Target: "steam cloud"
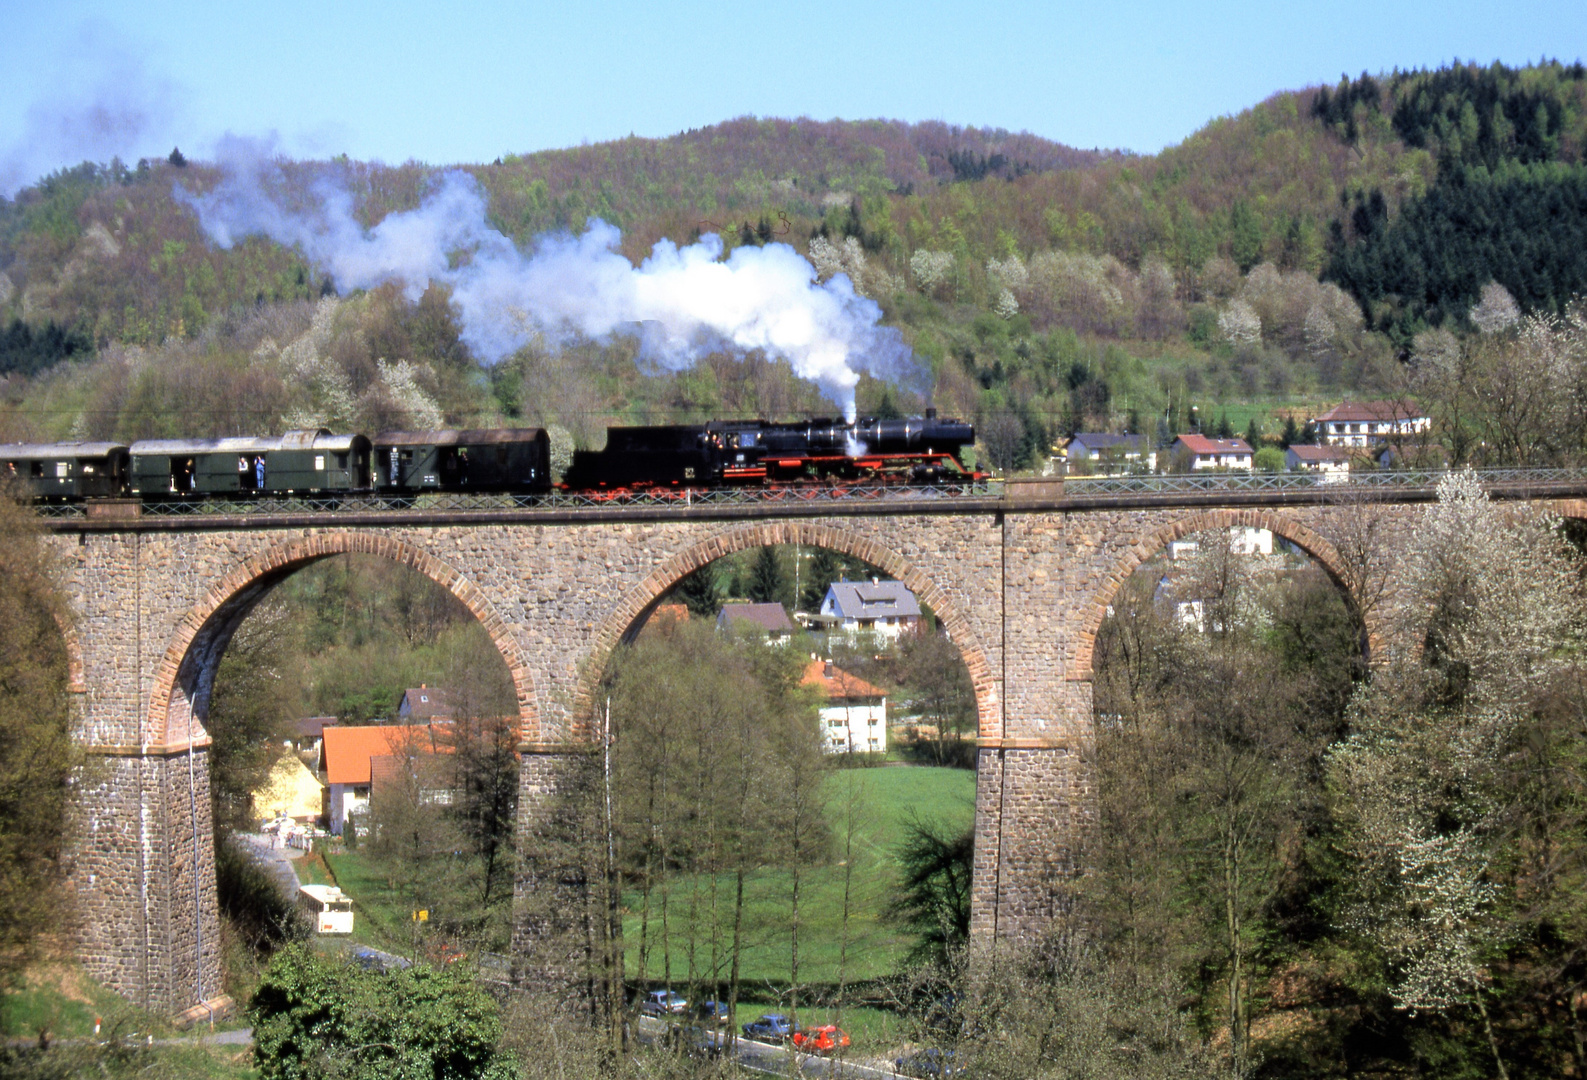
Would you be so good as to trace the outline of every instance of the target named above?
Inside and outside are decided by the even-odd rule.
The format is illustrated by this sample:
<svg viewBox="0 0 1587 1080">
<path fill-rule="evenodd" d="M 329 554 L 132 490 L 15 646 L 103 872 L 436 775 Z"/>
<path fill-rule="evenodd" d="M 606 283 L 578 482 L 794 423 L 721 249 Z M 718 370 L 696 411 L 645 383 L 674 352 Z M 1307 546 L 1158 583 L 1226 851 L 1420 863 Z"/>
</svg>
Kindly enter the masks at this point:
<svg viewBox="0 0 1587 1080">
<path fill-rule="evenodd" d="M 409 298 L 416 301 L 432 281 L 446 284 L 462 320 L 462 338 L 478 358 L 495 363 L 540 333 L 555 341 L 579 337 L 603 341 L 618 333 L 638 336 L 644 359 L 670 370 L 685 370 L 712 350 L 742 354 L 756 349 L 786 361 L 854 419 L 856 386 L 861 371 L 897 383 L 919 373 L 911 353 L 896 330 L 879 326 L 882 311 L 840 275 L 821 285 L 811 264 L 786 244 L 736 248 L 724 262 L 721 241 L 713 233 L 686 247 L 662 240 L 637 268 L 618 252 L 619 230 L 597 219 L 580 235 L 545 235 L 528 254 L 487 223 L 485 195 L 471 175 L 448 171 L 418 209 L 391 214 L 367 231 L 354 219 L 352 198 L 345 188 L 325 180 L 316 185 L 308 207 L 289 206 L 281 194 L 281 173 L 261 146 L 231 138 L 218 147 L 227 178 L 211 192 L 196 196 L 178 187 L 174 196 L 194 210 L 211 241 L 224 248 L 253 233 L 299 249 L 343 290 L 400 282 Z"/>
</svg>

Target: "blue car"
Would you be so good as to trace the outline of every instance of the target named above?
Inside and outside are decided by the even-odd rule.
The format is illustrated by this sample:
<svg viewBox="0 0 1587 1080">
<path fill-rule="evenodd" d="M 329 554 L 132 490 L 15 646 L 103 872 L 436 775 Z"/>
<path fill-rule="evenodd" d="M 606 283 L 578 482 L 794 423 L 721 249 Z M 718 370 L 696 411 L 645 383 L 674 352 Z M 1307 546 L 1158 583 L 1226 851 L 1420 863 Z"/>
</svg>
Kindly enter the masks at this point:
<svg viewBox="0 0 1587 1080">
<path fill-rule="evenodd" d="M 802 1030 L 801 1026 L 783 1014 L 765 1014 L 760 1019 L 742 1025 L 743 1034 L 747 1037 L 764 1041 L 781 1042 L 788 1040 L 797 1031 Z"/>
</svg>

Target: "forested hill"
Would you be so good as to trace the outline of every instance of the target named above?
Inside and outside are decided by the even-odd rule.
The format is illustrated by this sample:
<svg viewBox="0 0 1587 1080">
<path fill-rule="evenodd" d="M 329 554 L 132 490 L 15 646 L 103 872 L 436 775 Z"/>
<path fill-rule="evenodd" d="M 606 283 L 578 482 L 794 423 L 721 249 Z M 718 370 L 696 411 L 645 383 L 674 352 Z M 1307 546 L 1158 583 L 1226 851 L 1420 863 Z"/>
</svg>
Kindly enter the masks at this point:
<svg viewBox="0 0 1587 1080">
<path fill-rule="evenodd" d="M 711 230 L 730 247 L 781 240 L 810 255 L 822 277 L 845 271 L 931 370 L 926 397 L 985 421 L 1000 414 L 1013 461 L 1029 460 L 1057 431 L 1080 424 L 1120 428 L 1154 414 L 1176 428 L 1189 403 L 1271 415 L 1324 395 L 1387 392 L 1417 333 L 1437 325 L 1464 332 L 1479 291 L 1495 280 L 1528 312 L 1556 313 L 1587 288 L 1587 77 L 1580 64 L 1545 63 L 1521 69 L 1470 66 L 1344 79 L 1336 86 L 1280 93 L 1153 156 L 1070 148 L 1026 134 L 945 125 L 743 118 L 661 139 L 631 138 L 462 166 L 487 193 L 489 221 L 525 248 L 545 232 L 580 229 L 597 216 L 621 228 L 623 254 L 637 261 L 663 236 L 684 244 Z M 125 437 L 167 426 L 148 380 L 187 380 L 192 350 L 219 350 L 258 377 L 259 357 L 307 330 L 305 306 L 339 286 L 297 252 L 255 237 L 218 250 L 172 191 L 210 192 L 221 173 L 173 152 L 169 160 L 84 165 L 52 175 L 0 205 L 0 371 L 19 434 L 93 430 Z M 413 304 L 391 289 L 349 296 L 344 312 L 315 330 L 344 372 L 325 384 L 351 388 L 289 410 L 292 417 L 374 422 L 353 400 L 397 401 L 409 390 L 377 385 L 376 360 L 404 360 L 448 421 L 518 419 L 526 403 L 498 365 L 485 390 L 448 314 L 446 294 Z M 535 415 L 591 437 L 607 419 L 806 409 L 812 402 L 768 375 L 753 394 L 737 385 L 758 367 L 638 383 L 621 348 L 557 378 L 568 399 Z M 421 204 L 447 169 L 415 163 L 393 166 L 339 160 L 280 163 L 288 199 L 329 180 L 347 191 L 364 226 Z M 83 359 L 141 346 L 155 354 L 105 383 Z M 55 366 L 83 373 L 70 392 L 40 381 Z M 295 377 L 269 375 L 282 401 L 303 396 Z M 290 417 L 263 406 L 246 424 L 277 428 Z M 892 407 L 893 398 L 862 384 L 864 407 Z M 238 329 L 280 309 L 271 331 Z"/>
</svg>

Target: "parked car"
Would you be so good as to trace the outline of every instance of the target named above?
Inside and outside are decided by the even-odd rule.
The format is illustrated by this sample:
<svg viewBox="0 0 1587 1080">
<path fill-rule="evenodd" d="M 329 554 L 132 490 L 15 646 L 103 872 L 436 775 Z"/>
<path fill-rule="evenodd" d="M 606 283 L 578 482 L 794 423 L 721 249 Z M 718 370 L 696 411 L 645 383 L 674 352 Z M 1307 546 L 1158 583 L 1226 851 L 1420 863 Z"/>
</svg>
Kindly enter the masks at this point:
<svg viewBox="0 0 1587 1080">
<path fill-rule="evenodd" d="M 693 1017 L 703 1023 L 716 1026 L 726 1026 L 731 1018 L 728 1003 L 709 1000 L 695 1006 L 691 1011 Z"/>
<path fill-rule="evenodd" d="M 657 1017 L 683 1013 L 687 1010 L 688 1002 L 684 997 L 670 990 L 655 990 L 649 992 L 641 1003 L 640 1010 L 642 1014 Z"/>
<path fill-rule="evenodd" d="M 783 1014 L 765 1014 L 759 1019 L 742 1025 L 743 1034 L 749 1038 L 772 1042 L 783 1042 L 802 1030 L 800 1025 Z"/>
<path fill-rule="evenodd" d="M 932 1080 L 963 1075 L 967 1071 L 953 1049 L 927 1048 L 896 1060 L 895 1071 L 900 1074 L 925 1080 Z"/>
<path fill-rule="evenodd" d="M 701 1025 L 676 1025 L 669 1028 L 664 1038 L 664 1045 L 668 1048 L 691 1057 L 706 1058 L 717 1058 L 723 1053 L 725 1037 L 712 1029 Z"/>
<path fill-rule="evenodd" d="M 795 1031 L 791 1038 L 795 1048 L 806 1053 L 830 1053 L 837 1049 L 851 1045 L 849 1035 L 834 1025 L 823 1025 L 806 1030 Z"/>
</svg>

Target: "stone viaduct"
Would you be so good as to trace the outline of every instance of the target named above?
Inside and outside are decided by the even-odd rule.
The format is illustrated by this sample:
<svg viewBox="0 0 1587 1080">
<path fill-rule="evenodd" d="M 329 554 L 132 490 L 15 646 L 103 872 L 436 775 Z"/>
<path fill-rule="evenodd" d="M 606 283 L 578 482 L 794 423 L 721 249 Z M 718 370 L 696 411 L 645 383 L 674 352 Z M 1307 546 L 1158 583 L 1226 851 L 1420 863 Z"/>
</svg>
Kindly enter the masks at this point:
<svg viewBox="0 0 1587 1080">
<path fill-rule="evenodd" d="M 1175 537 L 1241 523 L 1268 528 L 1312 554 L 1346 590 L 1363 586 L 1343 538 L 1368 514 L 1391 558 L 1432 491 L 1398 490 L 1345 502 L 1319 488 L 1296 492 L 1213 492 L 1078 498 L 1055 483 L 1010 484 L 1002 495 L 853 505 L 353 512 L 167 518 L 139 515 L 135 505 L 117 504 L 49 524 L 75 619 L 66 634 L 80 742 L 99 760 L 80 792 L 80 839 L 72 873 L 81 913 L 81 951 L 91 973 L 134 1000 L 170 1013 L 219 1000 L 221 985 L 205 720 L 217 662 L 243 618 L 275 583 L 313 561 L 344 552 L 398 561 L 448 588 L 475 614 L 498 646 L 516 684 L 521 722 L 522 842 L 532 845 L 538 811 L 555 788 L 558 762 L 592 744 L 593 694 L 610 652 L 684 574 L 742 548 L 776 543 L 821 546 L 862 558 L 904 581 L 938 613 L 969 667 L 980 711 L 972 935 L 985 942 L 1018 937 L 1050 916 L 1092 809 L 1089 768 L 1092 642 L 1115 591 L 1134 569 Z M 1541 493 L 1558 512 L 1582 517 L 1581 489 Z M 1366 611 L 1366 636 L 1380 643 L 1386 626 L 1380 608 Z M 1538 499 L 1538 490 L 1500 489 L 1495 496 Z"/>
</svg>

